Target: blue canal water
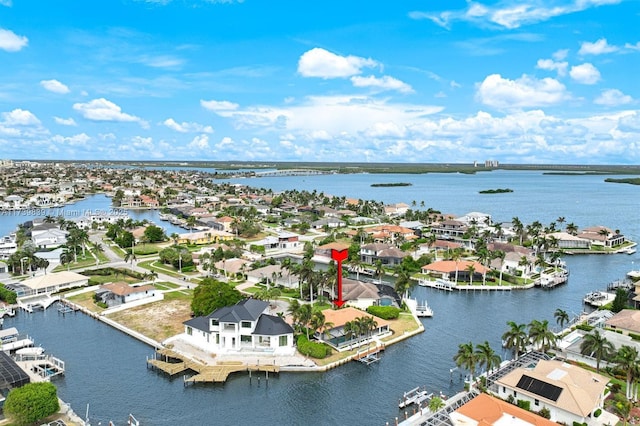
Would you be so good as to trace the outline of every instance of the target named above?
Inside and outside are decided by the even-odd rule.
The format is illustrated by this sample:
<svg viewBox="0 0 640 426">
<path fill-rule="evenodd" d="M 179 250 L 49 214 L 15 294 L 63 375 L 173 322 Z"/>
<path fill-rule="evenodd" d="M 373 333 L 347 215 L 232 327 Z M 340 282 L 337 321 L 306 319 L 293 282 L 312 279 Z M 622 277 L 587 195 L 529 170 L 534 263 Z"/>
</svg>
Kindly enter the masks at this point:
<svg viewBox="0 0 640 426">
<path fill-rule="evenodd" d="M 203 385 L 184 387 L 182 377 L 171 379 L 165 375 L 146 368 L 146 357 L 152 355 L 151 348 L 95 320 L 80 314 L 59 315 L 55 309 L 28 315 L 22 313 L 5 321 L 5 327 L 14 326 L 67 363 L 67 375 L 55 381 L 62 399 L 83 415 L 88 403 L 92 423 L 112 421 L 124 425 L 130 412 L 145 425 L 210 425 L 214 424 L 253 425 L 383 425 L 400 415 L 396 405 L 403 392 L 419 385 L 451 395 L 462 388 L 459 372 L 449 373 L 454 364 L 452 359 L 460 343 L 487 341 L 504 357 L 499 340 L 508 320 L 526 324 L 533 319 L 554 321 L 553 312 L 560 307 L 575 316 L 584 310 L 582 299 L 587 292 L 603 289 L 609 282 L 622 278 L 629 270 L 638 269 L 639 255 L 615 255 L 569 256 L 565 258 L 571 273 L 569 283 L 552 290 L 531 289 L 527 291 L 448 293 L 417 287 L 412 294 L 419 300 L 426 299 L 435 312 L 434 318 L 422 319 L 426 329 L 424 333 L 387 348 L 379 363 L 368 366 L 352 363 L 324 373 L 283 373 L 269 379 L 268 387 L 263 376 L 260 384 L 244 375 L 233 376 L 225 385 Z M 457 214 L 475 211 L 491 213 L 496 221 L 507 221 L 516 216 L 526 223 L 537 219 L 546 224 L 562 216 L 581 227 L 600 224 L 619 229 L 634 240 L 640 240 L 640 227 L 637 214 L 639 186 L 603 183 L 603 177 L 544 175 L 538 172 L 505 172 L 470 175 L 433 174 L 427 175 L 339 175 L 287 178 L 238 179 L 240 183 L 279 190 L 295 188 L 389 202 L 425 201 L 425 206 Z M 412 182 L 412 187 L 370 188 L 370 183 L 393 182 Z M 480 196 L 479 189 L 512 188 L 513 193 Z"/>
</svg>

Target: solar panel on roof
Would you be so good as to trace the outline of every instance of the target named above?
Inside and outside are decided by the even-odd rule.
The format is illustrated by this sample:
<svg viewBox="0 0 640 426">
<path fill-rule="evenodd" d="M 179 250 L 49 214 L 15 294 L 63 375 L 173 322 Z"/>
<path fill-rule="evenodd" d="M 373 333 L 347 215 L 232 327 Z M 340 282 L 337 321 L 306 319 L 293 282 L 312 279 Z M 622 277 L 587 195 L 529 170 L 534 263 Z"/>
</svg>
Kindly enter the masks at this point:
<svg viewBox="0 0 640 426">
<path fill-rule="evenodd" d="M 540 396 L 549 400 L 556 401 L 559 397 L 563 389 L 560 387 L 554 385 L 529 376 L 524 374 L 520 379 L 516 386 L 518 388 L 522 389 Z"/>
</svg>

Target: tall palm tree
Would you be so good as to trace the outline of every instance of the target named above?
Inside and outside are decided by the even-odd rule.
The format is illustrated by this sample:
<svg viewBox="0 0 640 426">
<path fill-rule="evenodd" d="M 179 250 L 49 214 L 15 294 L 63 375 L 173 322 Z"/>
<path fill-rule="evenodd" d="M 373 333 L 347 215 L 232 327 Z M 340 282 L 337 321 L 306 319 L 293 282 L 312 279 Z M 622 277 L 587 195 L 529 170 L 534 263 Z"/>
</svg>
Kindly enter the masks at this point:
<svg viewBox="0 0 640 426">
<path fill-rule="evenodd" d="M 494 368 L 498 368 L 501 362 L 501 358 L 491 347 L 488 341 L 485 341 L 484 343 L 476 345 L 476 353 L 478 360 L 478 364 L 481 366 L 485 366 L 488 375 Z"/>
<path fill-rule="evenodd" d="M 632 399 L 632 384 L 635 377 L 637 377 L 640 370 L 640 356 L 637 348 L 625 345 L 622 345 L 618 351 L 614 359 L 614 361 L 619 368 L 626 372 L 626 395 L 627 399 Z"/>
<path fill-rule="evenodd" d="M 377 260 L 375 264 L 375 273 L 378 277 L 379 281 L 382 281 L 382 276 L 384 273 L 384 269 L 381 260 Z"/>
<path fill-rule="evenodd" d="M 322 311 L 317 310 L 313 312 L 310 322 L 310 327 L 314 332 L 318 332 L 322 335 L 326 334 L 333 326 L 333 323 L 326 321 L 326 318 Z"/>
<path fill-rule="evenodd" d="M 457 366 L 464 368 L 470 372 L 472 383 L 474 377 L 476 366 L 478 362 L 478 357 L 474 350 L 474 346 L 472 342 L 467 343 L 459 344 L 458 352 L 454 355 L 453 359 Z"/>
<path fill-rule="evenodd" d="M 74 253 L 68 248 L 64 248 L 60 255 L 60 263 L 63 265 L 67 264 L 67 271 L 69 270 L 69 266 L 74 260 Z"/>
<path fill-rule="evenodd" d="M 470 263 L 465 269 L 469 274 L 469 283 L 471 287 L 473 284 L 473 276 L 475 272 L 475 267 L 473 263 Z"/>
<path fill-rule="evenodd" d="M 530 324 L 528 325 L 529 329 L 529 338 L 532 344 L 536 347 L 546 353 L 555 343 L 558 337 L 549 329 L 549 325 L 547 320 L 540 321 L 538 320 L 532 320 Z"/>
<path fill-rule="evenodd" d="M 458 248 L 457 248 L 453 250 L 452 255 L 451 257 L 453 261 L 455 261 L 456 268 L 455 271 L 455 282 L 457 286 L 458 279 L 458 275 L 459 271 L 458 264 L 460 260 L 462 257 L 462 251 Z"/>
<path fill-rule="evenodd" d="M 609 341 L 596 329 L 593 333 L 588 334 L 583 337 L 583 340 L 580 346 L 580 350 L 583 355 L 587 355 L 596 358 L 596 369 L 598 373 L 601 360 L 611 356 L 614 352 L 614 345 Z"/>
<path fill-rule="evenodd" d="M 564 325 L 565 324 L 569 322 L 570 318 L 569 319 L 569 314 L 565 311 L 559 308 L 554 312 L 554 316 L 561 329 L 563 329 Z"/>
</svg>

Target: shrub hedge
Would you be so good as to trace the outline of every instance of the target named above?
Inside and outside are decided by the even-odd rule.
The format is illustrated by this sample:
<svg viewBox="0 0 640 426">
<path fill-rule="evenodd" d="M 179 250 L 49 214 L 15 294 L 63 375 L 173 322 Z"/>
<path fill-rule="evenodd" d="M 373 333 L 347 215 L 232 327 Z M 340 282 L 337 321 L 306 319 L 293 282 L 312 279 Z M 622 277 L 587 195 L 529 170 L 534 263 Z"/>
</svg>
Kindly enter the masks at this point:
<svg viewBox="0 0 640 426">
<path fill-rule="evenodd" d="M 386 320 L 397 319 L 399 316 L 401 309 L 391 306 L 371 306 L 366 309 L 368 313 L 378 317 Z"/>
<path fill-rule="evenodd" d="M 309 341 L 305 335 L 300 335 L 297 340 L 297 348 L 300 353 L 306 356 L 311 356 L 309 357 L 320 359 L 327 357 L 331 352 L 331 348 L 327 345 L 323 343 L 313 342 Z"/>
</svg>

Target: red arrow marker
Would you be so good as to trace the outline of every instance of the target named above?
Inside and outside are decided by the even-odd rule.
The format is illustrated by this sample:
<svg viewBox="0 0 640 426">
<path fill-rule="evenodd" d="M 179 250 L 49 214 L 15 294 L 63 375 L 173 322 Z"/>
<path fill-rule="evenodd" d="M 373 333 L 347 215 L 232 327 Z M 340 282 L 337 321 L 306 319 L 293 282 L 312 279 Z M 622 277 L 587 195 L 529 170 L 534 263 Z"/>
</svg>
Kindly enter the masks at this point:
<svg viewBox="0 0 640 426">
<path fill-rule="evenodd" d="M 339 308 L 345 303 L 342 298 L 342 261 L 348 259 L 348 250 L 342 250 L 340 251 L 333 249 L 331 251 L 331 258 L 337 262 L 337 299 L 332 302 Z"/>
</svg>

